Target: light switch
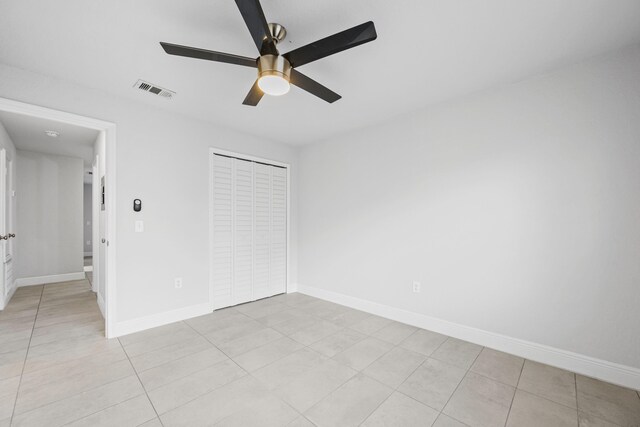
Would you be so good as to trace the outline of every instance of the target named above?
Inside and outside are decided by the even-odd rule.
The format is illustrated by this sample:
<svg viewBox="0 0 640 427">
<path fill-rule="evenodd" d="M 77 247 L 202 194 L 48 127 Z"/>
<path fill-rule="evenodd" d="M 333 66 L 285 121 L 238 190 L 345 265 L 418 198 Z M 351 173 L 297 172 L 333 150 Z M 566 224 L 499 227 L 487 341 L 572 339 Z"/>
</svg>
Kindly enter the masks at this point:
<svg viewBox="0 0 640 427">
<path fill-rule="evenodd" d="M 135 232 L 143 232 L 144 230 L 144 222 L 141 220 L 136 220 L 135 223 Z"/>
</svg>

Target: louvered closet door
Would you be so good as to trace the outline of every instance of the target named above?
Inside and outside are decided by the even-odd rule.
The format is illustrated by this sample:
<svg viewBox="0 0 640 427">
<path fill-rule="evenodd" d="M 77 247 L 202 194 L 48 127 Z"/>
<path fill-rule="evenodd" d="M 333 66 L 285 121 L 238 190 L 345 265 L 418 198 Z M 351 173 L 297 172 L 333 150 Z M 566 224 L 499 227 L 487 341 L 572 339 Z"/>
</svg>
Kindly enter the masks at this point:
<svg viewBox="0 0 640 427">
<path fill-rule="evenodd" d="M 232 299 L 234 304 L 252 300 L 253 264 L 253 212 L 254 208 L 253 189 L 253 162 L 234 159 L 234 192 L 233 233 L 234 247 Z"/>
<path fill-rule="evenodd" d="M 286 292 L 287 268 L 287 168 L 271 167 L 271 214 L 270 271 L 269 294 L 273 295 Z"/>
<path fill-rule="evenodd" d="M 212 224 L 213 230 L 212 261 L 212 290 L 215 308 L 232 305 L 233 261 L 233 187 L 232 183 L 233 169 L 233 159 L 215 155 L 214 159 L 213 184 L 213 217 Z"/>
<path fill-rule="evenodd" d="M 254 166 L 254 198 L 255 202 L 254 217 L 254 281 L 253 285 L 254 293 L 254 299 L 258 299 L 266 297 L 273 294 L 270 293 L 270 263 L 271 221 L 271 174 L 272 166 L 256 163 Z"/>
<path fill-rule="evenodd" d="M 213 239 L 212 270 L 214 309 L 238 304 L 286 292 L 287 192 L 287 170 L 283 168 L 221 156 L 215 154 L 213 180 Z"/>
</svg>

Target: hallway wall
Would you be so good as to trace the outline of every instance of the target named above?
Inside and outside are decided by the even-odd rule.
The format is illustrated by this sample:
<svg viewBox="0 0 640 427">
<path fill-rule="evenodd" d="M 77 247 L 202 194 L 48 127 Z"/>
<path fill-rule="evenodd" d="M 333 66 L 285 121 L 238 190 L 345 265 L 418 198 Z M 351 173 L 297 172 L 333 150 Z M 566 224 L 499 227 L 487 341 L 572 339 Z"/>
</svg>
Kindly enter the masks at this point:
<svg viewBox="0 0 640 427">
<path fill-rule="evenodd" d="M 92 184 L 86 182 L 83 187 L 83 244 L 84 252 L 85 256 L 91 256 L 93 247 L 92 236 Z"/>
<path fill-rule="evenodd" d="M 81 273 L 83 269 L 83 203 L 83 159 L 32 152 L 17 150 L 17 168 L 16 198 L 18 214 L 16 248 L 17 255 L 16 276 L 18 280 L 27 278 L 74 273 Z"/>
</svg>

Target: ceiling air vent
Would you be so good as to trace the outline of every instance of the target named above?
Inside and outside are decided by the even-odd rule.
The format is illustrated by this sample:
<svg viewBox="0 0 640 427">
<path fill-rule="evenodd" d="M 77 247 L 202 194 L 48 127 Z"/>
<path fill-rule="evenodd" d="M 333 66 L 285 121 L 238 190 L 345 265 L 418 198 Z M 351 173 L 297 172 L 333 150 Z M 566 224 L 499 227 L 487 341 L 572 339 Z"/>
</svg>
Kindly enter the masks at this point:
<svg viewBox="0 0 640 427">
<path fill-rule="evenodd" d="M 136 88 L 168 99 L 172 99 L 175 94 L 175 92 L 158 86 L 142 80 L 138 80 L 134 86 Z"/>
</svg>

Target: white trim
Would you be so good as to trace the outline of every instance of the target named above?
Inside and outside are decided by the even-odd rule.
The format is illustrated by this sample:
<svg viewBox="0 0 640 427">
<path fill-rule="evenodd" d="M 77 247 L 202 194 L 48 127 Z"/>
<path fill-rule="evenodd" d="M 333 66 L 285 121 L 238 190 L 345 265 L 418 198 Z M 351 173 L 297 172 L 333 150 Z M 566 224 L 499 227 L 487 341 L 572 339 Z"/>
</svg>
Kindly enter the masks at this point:
<svg viewBox="0 0 640 427">
<path fill-rule="evenodd" d="M 85 279 L 85 272 L 73 272 L 75 273 L 70 273 L 51 275 L 22 278 L 16 279 L 16 283 L 17 287 L 21 287 L 37 285 L 55 283 L 70 281 L 82 280 Z"/>
<path fill-rule="evenodd" d="M 16 291 L 17 287 L 14 279 L 14 282 L 10 288 L 8 293 L 4 299 L 0 297 L 0 311 L 4 310 L 7 306 L 11 300 Z M 6 282 L 5 285 L 6 287 Z"/>
<path fill-rule="evenodd" d="M 210 304 L 207 302 L 161 313 L 133 319 L 116 323 L 113 335 L 113 337 L 119 337 L 125 335 L 176 322 L 207 314 L 211 313 Z"/>
<path fill-rule="evenodd" d="M 225 150 L 214 147 L 209 147 L 210 154 L 217 154 L 225 156 L 233 157 L 245 160 L 257 162 L 264 163 L 289 169 L 291 164 L 270 159 L 264 158 L 242 153 Z"/>
<path fill-rule="evenodd" d="M 288 285 L 286 293 L 293 293 L 298 292 L 298 284 L 296 283 L 292 283 Z"/>
<path fill-rule="evenodd" d="M 103 317 L 104 319 L 105 315 L 105 304 L 104 300 L 100 294 L 98 293 L 97 292 L 96 296 L 98 306 Z"/>
<path fill-rule="evenodd" d="M 94 144 L 94 159 L 92 165 L 92 176 L 94 177 L 92 180 L 92 225 L 92 265 L 94 268 L 91 283 L 93 292 L 98 293 L 99 291 L 99 278 L 100 274 L 99 269 L 99 260 L 100 238 L 100 223 L 99 219 L 100 211 L 100 183 L 98 167 L 99 160 L 99 156 L 96 152 L 97 142 L 100 137 L 99 135 Z"/>
<path fill-rule="evenodd" d="M 286 258 L 287 262 L 286 271 L 286 287 L 285 292 L 288 293 L 292 284 L 289 283 L 290 275 L 291 255 L 290 257 L 291 239 L 290 226 L 291 222 L 290 203 L 291 198 L 290 183 L 290 178 L 291 164 L 241 153 L 224 150 L 214 147 L 209 147 L 209 303 L 210 307 L 209 312 L 213 311 L 215 307 L 214 303 L 213 280 L 213 246 L 214 242 L 213 223 L 213 210 L 214 190 L 213 186 L 214 174 L 214 155 L 216 154 L 238 158 L 256 162 L 264 163 L 280 167 L 285 168 L 287 172 L 287 239 Z"/>
<path fill-rule="evenodd" d="M 635 389 L 640 389 L 640 369 L 611 362 L 503 335 L 400 309 L 358 298 L 326 290 L 302 285 L 298 285 L 298 292 L 332 302 L 414 326 L 464 340 L 531 360 L 553 366 L 623 386 Z"/>
<path fill-rule="evenodd" d="M 83 269 L 84 272 L 93 272 L 93 266 L 84 266 Z"/>
<path fill-rule="evenodd" d="M 214 188 L 213 184 L 214 178 L 214 148 L 209 148 L 209 179 L 208 183 L 209 199 L 209 209 L 208 213 L 209 231 L 209 251 L 208 255 L 209 261 L 209 296 L 208 303 L 210 312 L 214 311 L 214 298 L 213 275 L 213 256 L 214 234 L 213 216 L 214 206 Z"/>
<path fill-rule="evenodd" d="M 106 300 L 105 333 L 108 338 L 112 337 L 115 324 L 116 302 L 116 259 L 116 175 L 116 125 L 110 122 L 26 103 L 0 97 L 0 110 L 20 114 L 51 120 L 101 131 L 105 133 L 106 148 L 107 204 L 107 239 L 108 243 L 107 256 L 106 287 L 105 285 Z"/>
</svg>

